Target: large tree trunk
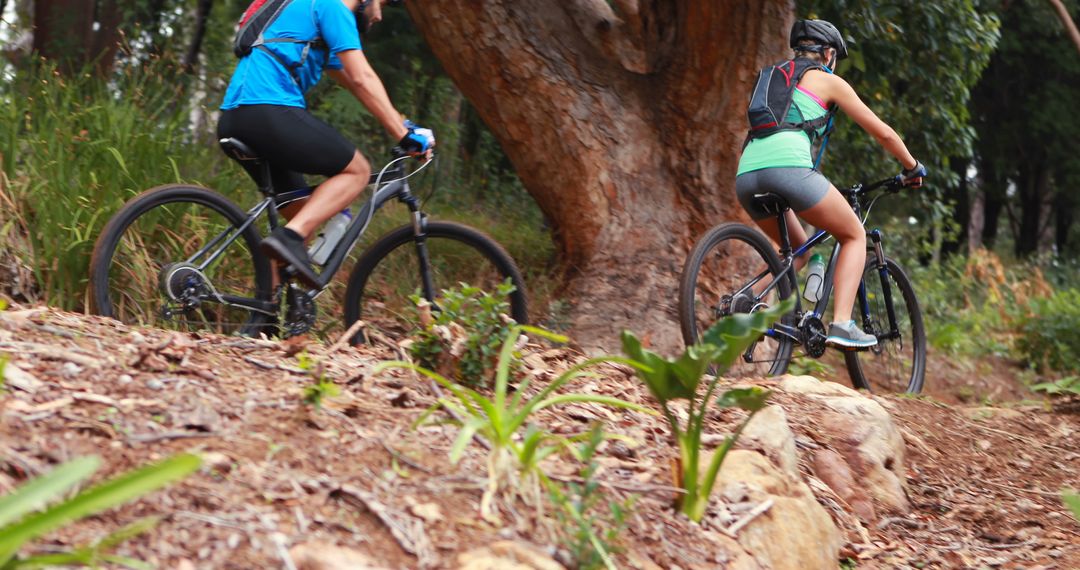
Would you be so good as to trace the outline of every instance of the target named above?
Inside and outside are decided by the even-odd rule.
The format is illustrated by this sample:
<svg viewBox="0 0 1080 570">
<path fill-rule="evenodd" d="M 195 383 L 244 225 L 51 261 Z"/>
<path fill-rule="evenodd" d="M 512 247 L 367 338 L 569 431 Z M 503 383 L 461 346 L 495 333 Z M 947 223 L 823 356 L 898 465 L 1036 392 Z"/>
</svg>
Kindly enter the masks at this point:
<svg viewBox="0 0 1080 570">
<path fill-rule="evenodd" d="M 744 108 L 758 68 L 783 57 L 794 8 L 791 0 L 742 1 L 738 0 L 429 0 L 405 3 L 428 44 L 500 142 L 524 184 L 553 225 L 569 276 L 566 294 L 572 302 L 573 337 L 586 348 L 613 347 L 622 328 L 648 333 L 656 346 L 670 350 L 679 344 L 676 316 L 677 278 L 688 247 L 708 226 L 730 219 L 745 219 L 733 193 L 735 170 L 746 128 Z"/>
<path fill-rule="evenodd" d="M 34 31 L 33 48 L 40 56 L 56 62 L 61 70 L 69 73 L 80 71 L 86 64 L 94 62 L 99 73 L 103 75 L 112 69 L 113 60 L 118 47 L 121 10 L 117 0 L 36 0 L 34 4 Z"/>
</svg>

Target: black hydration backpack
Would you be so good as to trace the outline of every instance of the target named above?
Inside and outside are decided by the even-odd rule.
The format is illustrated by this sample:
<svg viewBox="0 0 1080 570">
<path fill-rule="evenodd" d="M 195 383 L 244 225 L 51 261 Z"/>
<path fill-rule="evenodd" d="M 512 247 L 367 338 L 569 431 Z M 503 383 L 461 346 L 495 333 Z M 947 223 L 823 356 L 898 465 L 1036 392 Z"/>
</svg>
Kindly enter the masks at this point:
<svg viewBox="0 0 1080 570">
<path fill-rule="evenodd" d="M 298 85 L 300 85 L 298 69 L 302 67 L 311 48 L 326 49 L 325 43 L 318 37 L 308 40 L 301 40 L 289 38 L 265 38 L 265 32 L 293 0 L 254 0 L 245 11 L 239 22 L 233 44 L 234 54 L 240 58 L 246 57 L 256 48 L 263 50 L 284 66 Z M 280 56 L 265 46 L 269 43 L 300 43 L 304 45 L 299 62 L 290 65 Z"/>
<path fill-rule="evenodd" d="M 750 127 L 747 138 L 747 144 L 751 140 L 766 137 L 781 131 L 800 130 L 805 131 L 813 143 L 818 137 L 818 129 L 828 125 L 834 111 L 831 107 L 824 116 L 808 121 L 791 122 L 787 120 L 793 101 L 794 91 L 799 81 L 806 72 L 812 69 L 827 70 L 824 66 L 805 58 L 796 58 L 764 68 L 759 73 L 747 111 Z"/>
</svg>

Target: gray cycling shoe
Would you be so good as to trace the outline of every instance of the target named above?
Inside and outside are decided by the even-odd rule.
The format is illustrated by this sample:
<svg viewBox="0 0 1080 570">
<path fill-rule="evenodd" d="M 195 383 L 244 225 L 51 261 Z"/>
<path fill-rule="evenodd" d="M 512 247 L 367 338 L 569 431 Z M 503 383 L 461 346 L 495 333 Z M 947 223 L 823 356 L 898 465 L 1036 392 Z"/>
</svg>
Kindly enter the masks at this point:
<svg viewBox="0 0 1080 570">
<path fill-rule="evenodd" d="M 826 341 L 826 345 L 844 348 L 865 348 L 875 346 L 878 342 L 876 337 L 862 331 L 856 324 L 854 320 L 844 323 L 835 323 L 830 324 L 829 333 Z"/>
</svg>

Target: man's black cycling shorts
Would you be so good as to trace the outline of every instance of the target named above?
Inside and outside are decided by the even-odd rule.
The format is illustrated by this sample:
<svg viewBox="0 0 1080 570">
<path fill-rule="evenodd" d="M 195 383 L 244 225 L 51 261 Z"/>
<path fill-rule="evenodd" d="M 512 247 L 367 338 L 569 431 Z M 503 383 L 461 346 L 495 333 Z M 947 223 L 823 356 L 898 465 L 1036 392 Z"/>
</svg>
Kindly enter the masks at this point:
<svg viewBox="0 0 1080 570">
<path fill-rule="evenodd" d="M 275 191 L 279 193 L 306 187 L 302 174 L 332 176 L 342 172 L 351 161 L 357 148 L 332 127 L 312 115 L 304 108 L 276 105 L 245 105 L 222 112 L 218 124 L 218 138 L 232 137 L 239 139 L 269 161 Z M 256 181 L 258 174 L 250 163 L 241 162 Z"/>
</svg>

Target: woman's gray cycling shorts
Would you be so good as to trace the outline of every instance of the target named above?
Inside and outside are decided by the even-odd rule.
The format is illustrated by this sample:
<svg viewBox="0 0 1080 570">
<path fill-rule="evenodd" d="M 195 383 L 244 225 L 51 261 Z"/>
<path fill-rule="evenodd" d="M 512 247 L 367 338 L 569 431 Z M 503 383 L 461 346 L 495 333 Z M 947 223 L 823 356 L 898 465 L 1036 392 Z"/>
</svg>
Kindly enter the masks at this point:
<svg viewBox="0 0 1080 570">
<path fill-rule="evenodd" d="M 789 167 L 791 168 L 768 168 L 747 172 L 738 176 L 736 180 L 736 193 L 741 205 L 755 221 L 776 216 L 764 211 L 753 200 L 753 195 L 769 192 L 783 196 L 795 212 L 800 212 L 814 206 L 824 198 L 831 186 L 829 180 L 816 170 L 809 168 Z"/>
</svg>

